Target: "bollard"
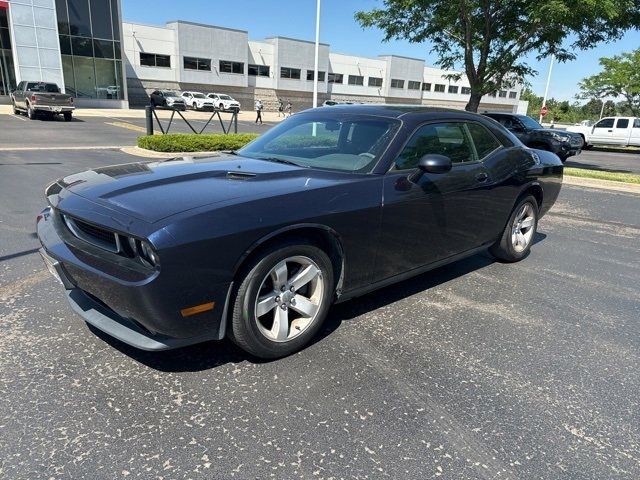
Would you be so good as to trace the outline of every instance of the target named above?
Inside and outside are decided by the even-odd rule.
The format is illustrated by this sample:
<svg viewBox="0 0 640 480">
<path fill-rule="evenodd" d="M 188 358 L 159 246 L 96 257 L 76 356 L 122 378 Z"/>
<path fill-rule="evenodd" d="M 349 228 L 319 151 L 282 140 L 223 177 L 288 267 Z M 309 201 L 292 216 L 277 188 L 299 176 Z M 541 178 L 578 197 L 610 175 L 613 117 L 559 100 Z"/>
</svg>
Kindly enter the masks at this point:
<svg viewBox="0 0 640 480">
<path fill-rule="evenodd" d="M 154 133 L 153 122 L 153 118 L 152 116 L 153 112 L 153 108 L 150 106 L 146 106 L 145 109 L 146 127 L 147 135 L 153 135 Z"/>
<path fill-rule="evenodd" d="M 238 110 L 235 110 L 234 113 L 234 117 L 233 121 L 234 125 L 234 133 L 238 134 Z"/>
</svg>

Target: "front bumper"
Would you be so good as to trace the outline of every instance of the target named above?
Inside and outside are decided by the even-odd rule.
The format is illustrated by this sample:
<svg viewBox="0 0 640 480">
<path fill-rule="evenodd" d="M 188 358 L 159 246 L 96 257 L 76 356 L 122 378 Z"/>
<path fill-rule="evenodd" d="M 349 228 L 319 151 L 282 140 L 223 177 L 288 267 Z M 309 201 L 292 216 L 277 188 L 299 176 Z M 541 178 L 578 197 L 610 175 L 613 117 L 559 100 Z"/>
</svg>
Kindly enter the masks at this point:
<svg viewBox="0 0 640 480">
<path fill-rule="evenodd" d="M 48 269 L 63 285 L 72 309 L 88 323 L 131 346 L 145 350 L 163 350 L 176 348 L 224 337 L 224 319 L 227 306 L 231 285 L 215 285 L 207 287 L 206 283 L 193 279 L 189 282 L 189 276 L 182 273 L 174 275 L 169 272 L 156 273 L 145 278 L 131 272 L 125 272 L 122 265 L 114 265 L 109 257 L 115 255 L 84 243 L 67 233 L 53 212 L 42 216 L 37 225 L 38 236 L 42 245 L 41 254 Z M 206 302 L 214 302 L 214 309 L 186 317 L 180 313 L 182 309 Z"/>
<path fill-rule="evenodd" d="M 37 111 L 45 111 L 55 113 L 60 113 L 71 112 L 75 110 L 75 106 L 62 106 L 48 105 L 44 105 L 32 104 L 32 108 Z"/>
</svg>

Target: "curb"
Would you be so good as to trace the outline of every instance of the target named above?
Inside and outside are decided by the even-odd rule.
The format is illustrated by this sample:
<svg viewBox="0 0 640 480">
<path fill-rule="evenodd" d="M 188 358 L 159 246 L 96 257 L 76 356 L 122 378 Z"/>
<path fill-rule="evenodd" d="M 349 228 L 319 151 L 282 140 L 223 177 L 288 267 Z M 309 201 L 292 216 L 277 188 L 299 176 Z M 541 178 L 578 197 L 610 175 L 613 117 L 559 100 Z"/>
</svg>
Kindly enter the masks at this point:
<svg viewBox="0 0 640 480">
<path fill-rule="evenodd" d="M 133 146 L 129 147 L 123 147 L 119 150 L 127 154 L 145 158 L 149 158 L 164 159 L 180 157 L 210 157 L 219 155 L 219 151 L 179 152 L 160 152 L 144 149 L 137 146 Z"/>
<path fill-rule="evenodd" d="M 567 175 L 563 175 L 563 184 L 582 187 L 616 191 L 627 193 L 640 194 L 640 184 L 632 184 L 607 180 L 578 177 Z"/>
</svg>

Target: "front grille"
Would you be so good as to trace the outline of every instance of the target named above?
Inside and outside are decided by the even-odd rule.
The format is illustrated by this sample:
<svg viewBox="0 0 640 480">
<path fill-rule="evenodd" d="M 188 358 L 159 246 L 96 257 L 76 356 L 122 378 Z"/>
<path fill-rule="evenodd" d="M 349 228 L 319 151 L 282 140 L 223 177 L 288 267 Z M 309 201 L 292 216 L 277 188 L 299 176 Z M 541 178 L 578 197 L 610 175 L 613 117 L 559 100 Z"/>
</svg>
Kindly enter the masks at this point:
<svg viewBox="0 0 640 480">
<path fill-rule="evenodd" d="M 72 234 L 78 238 L 98 247 L 117 253 L 121 251 L 119 238 L 116 233 L 75 218 L 71 217 L 67 215 L 63 215 L 65 223 Z"/>
</svg>

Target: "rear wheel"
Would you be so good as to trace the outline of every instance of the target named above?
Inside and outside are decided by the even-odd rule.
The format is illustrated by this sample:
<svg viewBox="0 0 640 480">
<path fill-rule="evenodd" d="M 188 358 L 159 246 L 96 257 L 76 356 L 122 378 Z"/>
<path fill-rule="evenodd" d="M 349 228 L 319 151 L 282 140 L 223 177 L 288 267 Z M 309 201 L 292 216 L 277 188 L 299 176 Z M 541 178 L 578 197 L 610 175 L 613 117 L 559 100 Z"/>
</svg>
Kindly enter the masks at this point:
<svg viewBox="0 0 640 480">
<path fill-rule="evenodd" d="M 266 251 L 246 269 L 234 298 L 231 322 L 230 336 L 235 343 L 246 351 L 257 357 L 268 359 L 283 357 L 303 348 L 319 330 L 325 318 L 334 294 L 334 286 L 332 264 L 326 253 L 316 246 L 298 241 L 278 244 Z"/>
<path fill-rule="evenodd" d="M 32 107 L 30 103 L 27 103 L 27 114 L 28 118 L 32 120 L 36 118 L 36 113 L 34 109 Z"/>
<path fill-rule="evenodd" d="M 490 253 L 497 258 L 506 262 L 515 262 L 520 260 L 527 256 L 529 252 L 537 230 L 538 214 L 539 213 L 537 201 L 532 195 L 527 195 L 519 201 L 513 210 L 508 222 L 499 240 L 490 249 Z"/>
<path fill-rule="evenodd" d="M 65 112 L 63 113 L 64 121 L 66 122 L 70 122 L 72 119 L 72 112 Z"/>
</svg>

